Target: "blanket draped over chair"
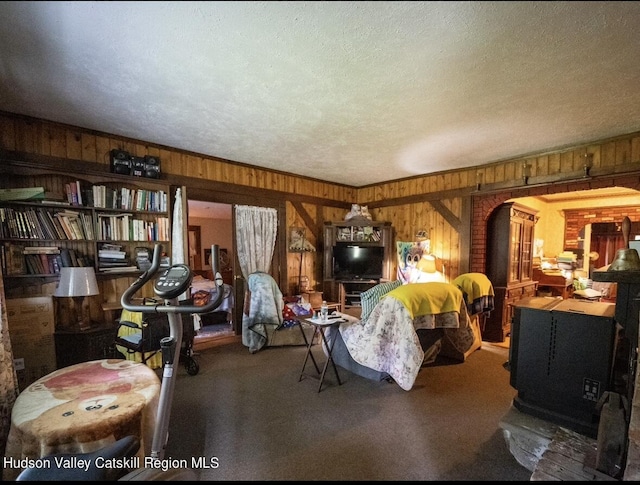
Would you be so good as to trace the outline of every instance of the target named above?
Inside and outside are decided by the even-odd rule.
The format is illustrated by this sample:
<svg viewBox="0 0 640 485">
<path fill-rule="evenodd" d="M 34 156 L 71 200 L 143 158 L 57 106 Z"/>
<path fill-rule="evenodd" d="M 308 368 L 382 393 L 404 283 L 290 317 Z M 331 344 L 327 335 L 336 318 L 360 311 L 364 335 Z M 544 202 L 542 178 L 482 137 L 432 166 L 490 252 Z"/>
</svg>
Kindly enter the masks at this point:
<svg viewBox="0 0 640 485">
<path fill-rule="evenodd" d="M 481 273 L 466 273 L 457 277 L 452 283 L 462 290 L 470 314 L 473 315 L 480 313 L 491 312 L 494 308 L 494 301 L 495 293 L 491 282 L 485 274 Z"/>
<path fill-rule="evenodd" d="M 425 355 L 415 330 L 443 328 L 446 338 L 451 346 L 461 353 L 465 352 L 473 345 L 474 337 L 465 303 L 459 288 L 449 283 L 431 282 L 404 285 L 386 294 L 380 301 L 366 321 L 347 322 L 340 325 L 339 330 L 346 346 L 354 361 L 377 371 L 388 373 L 403 390 L 411 390 L 424 359 Z"/>
<path fill-rule="evenodd" d="M 272 326 L 276 328 L 283 323 L 283 311 L 284 303 L 283 296 L 275 280 L 269 274 L 262 272 L 256 272 L 249 275 L 247 280 L 248 294 L 245 298 L 245 304 L 242 322 L 242 343 L 248 347 L 251 353 L 255 353 L 267 344 L 268 339 L 267 326 Z"/>
</svg>

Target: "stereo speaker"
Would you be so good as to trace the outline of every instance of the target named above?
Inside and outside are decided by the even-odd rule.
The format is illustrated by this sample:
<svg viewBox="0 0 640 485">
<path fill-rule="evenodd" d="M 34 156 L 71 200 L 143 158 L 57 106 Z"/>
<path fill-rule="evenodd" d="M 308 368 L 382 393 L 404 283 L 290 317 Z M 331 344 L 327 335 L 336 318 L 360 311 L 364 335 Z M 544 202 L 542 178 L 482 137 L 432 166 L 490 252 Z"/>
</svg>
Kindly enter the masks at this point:
<svg viewBox="0 0 640 485">
<path fill-rule="evenodd" d="M 112 173 L 127 175 L 131 175 L 131 157 L 129 153 L 123 150 L 113 149 L 111 152 L 110 167 Z"/>
<path fill-rule="evenodd" d="M 146 155 L 144 158 L 145 163 L 145 167 L 144 176 L 148 178 L 159 178 L 161 173 L 160 160 L 159 158 L 154 156 Z"/>
</svg>

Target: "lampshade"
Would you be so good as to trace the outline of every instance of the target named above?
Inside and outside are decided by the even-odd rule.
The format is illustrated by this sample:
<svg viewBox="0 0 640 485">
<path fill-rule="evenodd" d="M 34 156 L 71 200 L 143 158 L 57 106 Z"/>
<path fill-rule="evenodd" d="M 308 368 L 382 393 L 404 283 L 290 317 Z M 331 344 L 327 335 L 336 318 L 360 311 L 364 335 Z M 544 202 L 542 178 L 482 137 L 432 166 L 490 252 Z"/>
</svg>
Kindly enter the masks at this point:
<svg viewBox="0 0 640 485">
<path fill-rule="evenodd" d="M 436 257 L 433 255 L 428 255 L 425 259 L 423 270 L 424 272 L 429 273 L 434 273 L 437 271 L 436 262 Z"/>
<path fill-rule="evenodd" d="M 62 267 L 60 273 L 60 279 L 57 287 L 54 293 L 55 297 L 77 297 L 98 295 L 99 291 L 94 270 L 92 267 Z"/>
</svg>

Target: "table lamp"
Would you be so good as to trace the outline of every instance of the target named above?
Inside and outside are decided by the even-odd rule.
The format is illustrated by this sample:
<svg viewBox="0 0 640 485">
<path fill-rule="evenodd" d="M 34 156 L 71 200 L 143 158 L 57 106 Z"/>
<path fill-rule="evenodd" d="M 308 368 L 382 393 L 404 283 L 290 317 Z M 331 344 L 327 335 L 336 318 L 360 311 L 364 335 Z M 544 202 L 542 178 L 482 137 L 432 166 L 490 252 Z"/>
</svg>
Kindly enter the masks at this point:
<svg viewBox="0 0 640 485">
<path fill-rule="evenodd" d="M 73 298 L 77 321 L 80 330 L 87 330 L 90 326 L 90 322 L 89 315 L 84 312 L 83 304 L 86 296 L 98 295 L 99 291 L 94 270 L 92 267 L 62 267 L 60 273 L 60 279 L 56 290 L 54 294 L 55 297 L 68 297 Z"/>
</svg>

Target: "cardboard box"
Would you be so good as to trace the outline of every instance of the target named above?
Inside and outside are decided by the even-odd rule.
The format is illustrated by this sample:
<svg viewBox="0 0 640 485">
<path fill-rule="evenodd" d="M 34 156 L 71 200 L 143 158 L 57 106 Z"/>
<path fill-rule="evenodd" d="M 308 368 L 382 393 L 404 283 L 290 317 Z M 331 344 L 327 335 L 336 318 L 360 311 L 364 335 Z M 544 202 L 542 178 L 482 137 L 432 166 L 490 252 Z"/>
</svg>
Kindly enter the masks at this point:
<svg viewBox="0 0 640 485">
<path fill-rule="evenodd" d="M 6 300 L 8 320 L 8 328 L 20 392 L 36 380 L 56 370 L 56 361 L 54 335 L 55 325 L 55 315 L 52 296 L 45 297 L 32 297 Z"/>
</svg>

